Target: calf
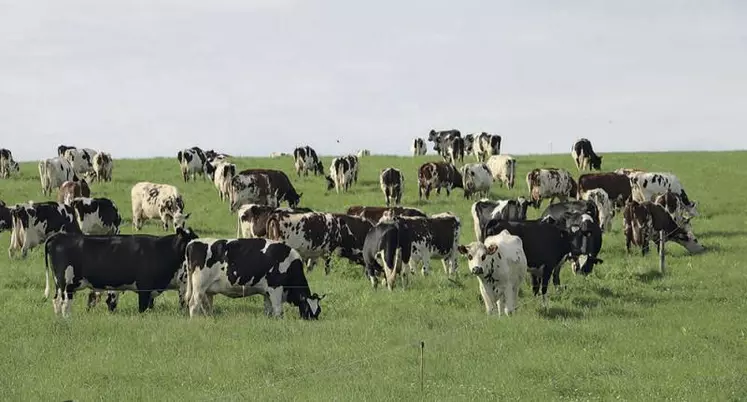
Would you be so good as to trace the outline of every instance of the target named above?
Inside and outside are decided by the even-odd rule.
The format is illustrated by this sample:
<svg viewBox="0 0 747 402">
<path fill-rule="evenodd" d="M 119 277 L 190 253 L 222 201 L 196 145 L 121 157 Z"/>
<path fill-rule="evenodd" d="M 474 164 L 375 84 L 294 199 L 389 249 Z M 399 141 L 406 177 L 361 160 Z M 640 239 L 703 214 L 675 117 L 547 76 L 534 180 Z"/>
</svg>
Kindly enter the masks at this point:
<svg viewBox="0 0 747 402">
<path fill-rule="evenodd" d="M 98 235 L 109 235 L 118 234 L 121 221 L 121 217 L 117 208 L 114 202 L 107 198 L 82 198 L 74 198 L 70 204 L 74 210 L 77 223 L 83 234 Z"/>
<path fill-rule="evenodd" d="M 221 159 L 214 163 L 210 162 L 214 167 L 212 177 L 215 186 L 218 191 L 221 201 L 229 200 L 231 193 L 231 182 L 236 173 L 236 165 Z"/>
<path fill-rule="evenodd" d="M 74 210 L 70 206 L 51 201 L 47 202 L 20 204 L 11 209 L 12 226 L 11 239 L 8 255 L 12 259 L 14 251 L 20 250 L 24 259 L 27 255 L 28 251 L 41 244 L 51 235 L 58 232 L 68 232 L 77 233 L 81 231 L 76 223 Z"/>
<path fill-rule="evenodd" d="M 494 155 L 487 159 L 486 163 L 491 173 L 493 178 L 501 184 L 501 187 L 505 186 L 510 189 L 514 189 L 516 166 L 516 159 L 509 155 Z"/>
<path fill-rule="evenodd" d="M 567 170 L 558 168 L 537 168 L 529 172 L 526 177 L 527 184 L 533 206 L 537 209 L 541 206 L 542 200 L 549 197 L 551 205 L 557 197 L 561 202 L 571 198 L 575 198 L 577 194 L 577 185 L 570 173 Z"/>
<path fill-rule="evenodd" d="M 502 139 L 500 135 L 491 135 L 485 132 L 483 132 L 475 136 L 475 140 L 473 148 L 476 159 L 480 162 L 484 162 L 491 156 L 500 154 L 501 139 Z"/>
<path fill-rule="evenodd" d="M 403 277 L 403 287 L 408 285 L 407 272 L 402 270 L 402 264 L 409 264 L 411 249 L 410 238 L 406 226 L 399 219 L 391 218 L 374 226 L 366 235 L 363 248 L 363 257 L 366 273 L 369 278 L 374 289 L 376 289 L 378 284 L 377 276 L 383 271 L 387 286 L 390 291 L 394 288 L 397 274 L 402 273 Z M 377 261 L 377 257 L 381 258 L 384 267 Z"/>
<path fill-rule="evenodd" d="M 255 204 L 243 204 L 238 211 L 237 238 L 254 238 L 265 237 L 267 234 L 267 222 L 271 214 L 276 212 L 287 213 L 299 213 L 314 212 L 308 208 L 277 208 L 272 206 Z"/>
<path fill-rule="evenodd" d="M 485 197 L 489 196 L 490 189 L 493 182 L 493 177 L 489 168 L 485 163 L 471 163 L 463 166 L 460 170 L 463 181 L 464 197 L 469 198 L 474 195 Z"/>
<path fill-rule="evenodd" d="M 491 219 L 501 220 L 520 221 L 526 220 L 527 209 L 531 202 L 522 197 L 515 199 L 494 201 L 486 199 L 482 199 L 472 204 L 471 211 L 474 227 L 475 237 L 477 241 L 484 241 L 483 233 L 486 225 Z"/>
<path fill-rule="evenodd" d="M 208 163 L 207 155 L 198 147 L 194 147 L 181 150 L 177 153 L 177 159 L 180 165 L 180 168 L 184 182 L 188 181 L 190 177 L 194 181 L 198 173 L 204 179 L 212 174 L 212 165 Z"/>
<path fill-rule="evenodd" d="M 310 170 L 315 176 L 319 174 L 323 175 L 324 171 L 322 163 L 318 157 L 316 151 L 309 146 L 295 148 L 293 153 L 295 161 L 295 169 L 299 178 L 302 172 L 307 177 Z"/>
<path fill-rule="evenodd" d="M 623 174 L 613 173 L 590 173 L 579 176 L 578 183 L 578 190 L 579 198 L 584 198 L 584 194 L 589 191 L 596 189 L 600 189 L 605 191 L 616 210 L 621 210 L 624 206 L 626 201 L 631 195 L 631 186 L 629 178 Z"/>
<path fill-rule="evenodd" d="M 16 173 L 20 171 L 19 165 L 13 158 L 12 154 L 10 150 L 4 148 L 0 148 L 0 178 L 8 178 L 11 174 Z"/>
<path fill-rule="evenodd" d="M 56 290 L 53 304 L 55 313 L 67 317 L 70 313 L 73 297 L 77 290 L 87 288 L 97 291 L 129 290 L 137 292 L 139 300 L 138 309 L 141 313 L 153 306 L 153 299 L 165 290 L 178 288 L 180 272 L 185 258 L 185 250 L 189 241 L 197 238 L 196 234 L 189 229 L 178 228 L 175 234 L 160 237 L 149 235 L 88 236 L 78 233 L 60 233 L 49 238 L 45 245 L 45 259 L 47 282 L 45 297 L 49 294 L 49 270 L 53 272 Z M 116 301 L 108 299 L 109 308 L 113 311 L 116 307 Z"/>
<path fill-rule="evenodd" d="M 393 168 L 382 169 L 380 176 L 380 187 L 385 196 L 385 200 L 387 207 L 389 207 L 393 198 L 396 205 L 399 205 L 404 191 L 404 176 L 399 169 Z"/>
<path fill-rule="evenodd" d="M 411 151 L 414 157 L 415 156 L 421 156 L 426 154 L 427 152 L 427 148 L 425 142 L 422 138 L 416 137 L 413 141 L 411 147 Z"/>
<path fill-rule="evenodd" d="M 69 205 L 71 205 L 73 198 L 80 197 L 90 197 L 90 188 L 87 183 L 85 179 L 83 179 L 76 181 L 66 181 L 59 187 L 57 199 L 58 203 L 63 203 Z"/>
<path fill-rule="evenodd" d="M 316 293 L 312 294 L 303 270 L 303 263 L 298 252 L 284 244 L 264 239 L 200 239 L 191 241 L 186 249 L 186 264 L 188 272 L 186 298 L 189 303 L 190 318 L 203 313 L 212 314 L 214 294 L 222 294 L 231 298 L 236 298 L 262 294 L 265 301 L 265 314 L 277 317 L 283 317 L 282 302 L 287 302 L 297 306 L 301 319 L 318 319 L 321 312 L 320 302 L 324 296 L 319 297 Z"/>
<path fill-rule="evenodd" d="M 350 163 L 350 160 L 346 157 L 339 157 L 334 159 L 333 158 L 329 171 L 329 176 L 325 176 L 327 183 L 327 189 L 329 192 L 333 187 L 338 195 L 340 191 L 347 192 L 354 180 L 354 175 L 353 168 Z"/>
<path fill-rule="evenodd" d="M 5 230 L 12 229 L 13 225 L 13 222 L 11 214 L 11 209 L 7 207 L 4 201 L 0 200 L 0 234 Z"/>
<path fill-rule="evenodd" d="M 113 161 L 111 155 L 108 153 L 103 152 L 99 152 L 94 155 L 92 164 L 93 166 L 94 178 L 100 181 L 110 182 L 112 178 Z"/>
<path fill-rule="evenodd" d="M 411 245 L 411 255 L 409 263 L 410 272 L 414 274 L 418 261 L 423 263 L 422 274 L 426 275 L 430 273 L 429 263 L 433 255 L 442 259 L 444 270 L 447 275 L 455 274 L 457 269 L 457 250 L 461 227 L 459 217 L 449 213 L 441 213 L 426 218 L 401 216 L 397 218 L 405 224 Z"/>
<path fill-rule="evenodd" d="M 684 227 L 678 225 L 669 213 L 660 205 L 647 201 L 640 203 L 629 198 L 624 210 L 624 219 L 626 243 L 626 249 L 629 253 L 631 244 L 641 247 L 642 256 L 649 252 L 649 241 L 654 240 L 658 251 L 660 231 L 665 231 L 665 241 L 673 241 L 685 248 L 692 254 L 699 253 L 705 250 L 700 244 L 688 225 Z"/>
<path fill-rule="evenodd" d="M 582 199 L 593 202 L 596 206 L 598 213 L 598 221 L 602 230 L 608 233 L 611 229 L 612 222 L 615 215 L 614 207 L 606 191 L 600 188 L 596 189 L 590 190 L 582 194 Z"/>
<path fill-rule="evenodd" d="M 191 214 L 184 214 L 184 202 L 182 197 L 177 188 L 171 185 L 146 182 L 139 182 L 134 185 L 131 190 L 132 214 L 132 223 L 135 230 L 140 230 L 144 220 L 160 218 L 164 230 L 168 230 L 169 223 L 171 223 L 174 229 L 183 228 L 187 219 L 189 218 Z"/>
<path fill-rule="evenodd" d="M 63 157 L 69 161 L 76 176 L 82 177 L 94 172 L 93 165 L 93 157 L 98 153 L 94 150 L 89 148 L 79 148 L 75 149 L 70 149 L 66 150 Z"/>
<path fill-rule="evenodd" d="M 473 242 L 466 246 L 460 245 L 457 251 L 467 256 L 470 272 L 478 277 L 480 292 L 484 302 L 487 314 L 491 315 L 497 306 L 499 317 L 502 311 L 508 316 L 515 311 L 521 285 L 528 269 L 527 260 L 521 238 L 504 231 L 498 234 L 486 238 L 484 244 L 480 242 Z"/>
<path fill-rule="evenodd" d="M 427 215 L 419 209 L 407 207 L 390 207 L 368 206 L 351 206 L 346 210 L 346 215 L 357 216 L 364 218 L 373 224 L 377 223 L 381 220 L 385 213 L 389 213 L 393 216 L 413 216 L 426 217 Z"/>
<path fill-rule="evenodd" d="M 573 144 L 571 151 L 571 155 L 577 168 L 579 171 L 592 169 L 595 170 L 601 170 L 602 156 L 598 156 L 593 150 L 591 143 L 587 138 L 580 138 Z"/>
<path fill-rule="evenodd" d="M 630 178 L 633 199 L 639 202 L 648 201 L 653 201 L 656 196 L 670 191 L 680 197 L 684 210 L 691 216 L 698 216 L 697 207 L 697 202 L 690 200 L 679 180 L 674 174 L 668 173 L 640 173 Z"/>
<path fill-rule="evenodd" d="M 62 157 L 56 157 L 54 158 L 46 159 L 39 162 L 38 166 L 43 194 L 46 196 L 50 196 L 53 189 L 58 189 L 65 181 L 72 181 L 78 177 L 75 174 L 72 166 L 68 160 Z"/>
<path fill-rule="evenodd" d="M 230 208 L 231 212 L 235 212 L 240 206 L 246 203 L 263 203 L 269 205 L 276 205 L 285 200 L 291 208 L 296 208 L 300 202 L 303 193 L 298 193 L 292 184 L 288 176 L 280 170 L 254 168 L 256 169 L 247 169 L 240 172 L 232 178 L 230 187 L 231 193 L 231 204 Z"/>
<path fill-rule="evenodd" d="M 420 166 L 418 173 L 419 187 L 419 199 L 422 199 L 424 193 L 426 199 L 429 199 L 431 190 L 435 188 L 437 194 L 440 194 L 441 188 L 445 188 L 448 197 L 453 188 L 463 188 L 463 182 L 461 174 L 454 165 L 443 162 L 428 162 Z"/>
</svg>

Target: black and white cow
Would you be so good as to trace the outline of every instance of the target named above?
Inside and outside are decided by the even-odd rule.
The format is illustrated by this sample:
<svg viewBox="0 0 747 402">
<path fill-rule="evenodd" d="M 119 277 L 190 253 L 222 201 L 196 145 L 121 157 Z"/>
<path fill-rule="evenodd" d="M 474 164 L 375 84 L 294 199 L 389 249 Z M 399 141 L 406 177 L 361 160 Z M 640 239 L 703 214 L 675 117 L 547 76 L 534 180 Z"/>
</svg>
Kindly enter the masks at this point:
<svg viewBox="0 0 747 402">
<path fill-rule="evenodd" d="M 479 197 L 485 197 L 489 196 L 490 190 L 493 183 L 493 177 L 491 172 L 486 163 L 471 163 L 463 165 L 460 169 L 463 181 L 464 197 L 469 198 L 476 194 Z"/>
<path fill-rule="evenodd" d="M 393 200 L 396 205 L 400 205 L 402 196 L 404 192 L 404 176 L 400 170 L 395 168 L 382 169 L 380 176 L 380 187 L 385 196 L 385 201 L 388 208 Z"/>
<path fill-rule="evenodd" d="M 78 148 L 74 149 L 69 149 L 65 151 L 63 157 L 69 161 L 75 174 L 79 177 L 83 177 L 94 172 L 93 165 L 93 158 L 96 154 L 98 152 L 90 148 Z"/>
<path fill-rule="evenodd" d="M 647 201 L 640 203 L 629 198 L 623 211 L 624 223 L 624 231 L 626 239 L 626 249 L 629 253 L 631 244 L 641 247 L 642 255 L 646 255 L 649 250 L 649 243 L 652 239 L 659 251 L 660 231 L 665 231 L 666 241 L 673 241 L 685 248 L 691 254 L 701 253 L 706 249 L 700 244 L 689 226 L 689 220 L 686 221 L 684 226 L 679 225 L 663 206 Z"/>
<path fill-rule="evenodd" d="M 238 209 L 237 238 L 254 238 L 265 237 L 267 233 L 267 222 L 272 213 L 276 212 L 293 214 L 294 213 L 301 213 L 314 212 L 308 208 L 277 208 L 272 206 L 255 204 L 244 204 Z"/>
<path fill-rule="evenodd" d="M 306 146 L 295 148 L 293 153 L 295 162 L 295 169 L 299 178 L 302 172 L 307 177 L 310 170 L 315 176 L 320 174 L 323 175 L 324 171 L 322 163 L 318 157 L 316 151 L 308 145 Z"/>
<path fill-rule="evenodd" d="M 187 244 L 198 237 L 191 229 L 178 228 L 176 233 L 164 236 L 140 235 L 90 236 L 77 233 L 60 233 L 49 238 L 45 245 L 45 259 L 47 284 L 44 297 L 48 297 L 49 282 L 48 278 L 49 270 L 53 272 L 56 290 L 53 304 L 55 313 L 67 317 L 70 313 L 73 296 L 77 290 L 88 288 L 94 291 L 119 291 L 130 290 L 138 293 L 138 309 L 141 313 L 152 307 L 154 298 L 165 290 L 180 289 L 180 295 L 185 292 L 179 288 Z M 116 298 L 110 298 L 107 303 L 112 311 L 116 308 Z"/>
<path fill-rule="evenodd" d="M 277 206 L 281 201 L 286 201 L 291 208 L 296 208 L 300 202 L 303 193 L 298 193 L 292 184 L 287 174 L 279 170 L 255 168 L 241 171 L 232 178 L 231 183 L 230 211 L 234 212 L 242 205 L 248 203 L 254 203 Z"/>
<path fill-rule="evenodd" d="M 64 157 L 66 151 L 72 149 L 78 149 L 74 146 L 60 145 L 57 148 L 57 155 L 60 157 Z"/>
<path fill-rule="evenodd" d="M 500 183 L 502 188 L 504 184 L 510 189 L 514 188 L 516 169 L 516 159 L 509 155 L 503 154 L 505 155 L 494 155 L 488 158 L 487 162 L 485 162 L 489 169 L 492 175 L 494 180 Z"/>
<path fill-rule="evenodd" d="M 445 162 L 428 162 L 420 166 L 418 173 L 419 187 L 419 199 L 422 199 L 423 195 L 429 200 L 431 190 L 435 188 L 437 194 L 440 194 L 441 188 L 445 188 L 448 197 L 453 188 L 463 188 L 463 181 L 462 176 L 458 169 L 453 165 Z"/>
<path fill-rule="evenodd" d="M 177 159 L 179 163 L 184 182 L 188 181 L 190 177 L 194 181 L 198 173 L 204 179 L 211 176 L 213 167 L 208 161 L 208 159 L 204 152 L 198 147 L 194 147 L 181 150 L 177 153 Z"/>
<path fill-rule="evenodd" d="M 144 220 L 153 219 L 160 219 L 164 230 L 168 230 L 169 223 L 171 223 L 174 229 L 183 228 L 187 220 L 191 214 L 184 214 L 184 200 L 176 187 L 171 185 L 146 182 L 139 182 L 134 185 L 131 190 L 132 214 L 132 223 L 135 230 L 141 230 Z"/>
<path fill-rule="evenodd" d="M 587 138 L 579 138 L 573 145 L 571 151 L 571 155 L 577 168 L 579 171 L 586 170 L 601 170 L 602 156 L 597 155 L 593 150 L 591 143 Z"/>
<path fill-rule="evenodd" d="M 603 188 L 597 188 L 584 192 L 582 195 L 582 199 L 594 202 L 598 211 L 598 220 L 602 231 L 610 232 L 612 223 L 615 214 L 615 208 L 609 196 Z"/>
<path fill-rule="evenodd" d="M 448 144 L 453 138 L 457 137 L 461 137 L 460 131 L 456 129 L 437 131 L 432 129 L 429 133 L 427 140 L 433 143 L 433 148 L 438 154 L 443 156 L 446 155 L 446 148 L 443 146 Z"/>
<path fill-rule="evenodd" d="M 491 135 L 485 132 L 481 132 L 480 134 L 476 134 L 473 147 L 473 151 L 476 158 L 479 162 L 485 162 L 491 156 L 500 154 L 501 143 L 502 137 L 499 135 Z"/>
<path fill-rule="evenodd" d="M 446 154 L 444 157 L 445 162 L 454 163 L 458 161 L 463 164 L 464 160 L 464 149 L 465 147 L 463 138 L 459 137 L 455 137 L 441 145 L 446 148 Z"/>
<path fill-rule="evenodd" d="M 441 258 L 444 270 L 447 275 L 455 274 L 457 269 L 457 250 L 461 228 L 461 223 L 458 217 L 450 213 L 439 213 L 426 218 L 402 216 L 395 218 L 405 225 L 408 234 L 410 238 L 411 252 L 409 263 L 410 272 L 414 274 L 418 262 L 422 262 L 422 275 L 430 274 L 430 259 L 434 256 Z"/>
<path fill-rule="evenodd" d="M 186 297 L 189 303 L 190 318 L 205 313 L 212 314 L 213 298 L 215 294 L 221 294 L 232 298 L 236 298 L 262 294 L 265 300 L 265 312 L 268 316 L 283 317 L 282 303 L 285 301 L 298 307 L 301 319 L 318 319 L 322 309 L 319 303 L 324 297 L 311 292 L 303 270 L 303 263 L 297 251 L 282 243 L 264 239 L 198 239 L 189 243 L 186 250 L 186 262 L 188 275 Z"/>
<path fill-rule="evenodd" d="M 79 198 L 74 198 L 70 204 L 73 208 L 78 226 L 83 234 L 98 235 L 109 235 L 118 234 L 120 225 L 122 220 L 118 210 L 114 202 L 107 198 L 89 198 L 81 197 Z"/>
<path fill-rule="evenodd" d="M 602 246 L 602 233 L 596 204 L 592 201 L 569 201 L 548 206 L 542 214 L 540 219 L 553 224 L 567 233 L 572 243 L 572 248 L 586 258 L 582 266 L 579 262 L 579 255 L 573 255 L 569 258 L 572 262 L 572 268 L 574 273 L 580 272 L 585 275 L 591 273 L 595 264 L 604 263 L 598 256 Z M 559 269 L 553 272 L 555 283 L 559 283 Z"/>
<path fill-rule="evenodd" d="M 427 152 L 427 148 L 425 142 L 422 138 L 418 137 L 416 137 L 413 141 L 411 147 L 411 152 L 413 156 L 421 156 L 426 154 Z"/>
<path fill-rule="evenodd" d="M 113 160 L 110 153 L 103 152 L 99 152 L 94 155 L 92 164 L 93 166 L 93 178 L 100 181 L 110 182 L 112 180 Z"/>
<path fill-rule="evenodd" d="M 13 225 L 13 222 L 11 214 L 11 210 L 4 201 L 0 200 L 0 234 L 5 230 L 12 229 Z"/>
<path fill-rule="evenodd" d="M 484 228 L 491 219 L 501 220 L 522 221 L 526 219 L 528 207 L 531 203 L 523 197 L 518 197 L 517 199 L 501 200 L 491 200 L 484 198 L 472 204 L 471 213 L 473 222 L 476 241 L 484 241 L 483 235 Z"/>
<path fill-rule="evenodd" d="M 397 274 L 402 274 L 403 286 L 407 287 L 408 279 L 407 271 L 402 269 L 402 264 L 409 264 L 411 252 L 411 240 L 406 225 L 399 219 L 391 218 L 380 222 L 369 231 L 365 238 L 363 248 L 363 257 L 366 273 L 369 278 L 374 289 L 378 287 L 378 276 L 383 272 L 389 291 L 395 287 Z M 379 263 L 378 258 L 382 259 L 383 265 Z"/>
<path fill-rule="evenodd" d="M 211 180 L 212 180 L 219 194 L 221 201 L 230 200 L 231 192 L 231 180 L 236 174 L 236 165 L 223 159 L 216 159 L 215 161 L 209 162 L 213 167 Z"/>
<path fill-rule="evenodd" d="M 650 201 L 654 201 L 655 197 L 670 191 L 679 197 L 686 213 L 692 217 L 698 216 L 697 205 L 696 201 L 690 200 L 679 179 L 673 173 L 655 172 L 647 172 L 629 176 L 631 186 L 631 190 L 633 199 L 639 202 Z"/>
<path fill-rule="evenodd" d="M 340 191 L 347 192 L 350 186 L 353 184 L 355 177 L 354 165 L 351 163 L 352 159 L 347 156 L 345 157 L 339 157 L 333 159 L 329 169 L 329 175 L 325 177 L 327 184 L 327 189 L 329 192 L 333 187 L 338 195 Z M 354 161 L 357 162 L 357 156 Z"/>
<path fill-rule="evenodd" d="M 76 223 L 74 210 L 70 206 L 51 201 L 46 202 L 19 204 L 10 210 L 13 226 L 8 254 L 12 258 L 14 252 L 20 249 L 24 259 L 27 255 L 28 251 L 41 244 L 51 235 L 58 232 L 81 232 Z"/>
<path fill-rule="evenodd" d="M 0 178 L 8 178 L 11 174 L 18 173 L 20 169 L 19 165 L 13 158 L 12 152 L 9 150 L 4 148 L 0 148 Z"/>
<path fill-rule="evenodd" d="M 475 136 L 474 134 L 469 134 L 464 136 L 464 152 L 465 156 L 473 154 L 474 150 Z"/>
<path fill-rule="evenodd" d="M 426 217 L 427 215 L 421 210 L 416 208 L 396 206 L 395 207 L 363 206 L 357 205 L 349 207 L 346 211 L 347 215 L 364 217 L 363 218 L 374 224 L 378 223 L 386 213 L 392 216 L 413 216 Z"/>
<path fill-rule="evenodd" d="M 40 161 L 38 165 L 40 176 L 42 191 L 45 196 L 51 195 L 52 191 L 58 189 L 65 181 L 77 181 L 77 177 L 70 162 L 63 157 L 56 157 Z"/>
<path fill-rule="evenodd" d="M 577 185 L 571 174 L 567 170 L 559 168 L 536 168 L 529 172 L 526 177 L 527 185 L 531 201 L 533 202 L 533 206 L 538 210 L 544 198 L 549 198 L 552 204 L 557 197 L 561 202 L 565 201 L 569 198 L 576 198 L 577 194 Z"/>
</svg>

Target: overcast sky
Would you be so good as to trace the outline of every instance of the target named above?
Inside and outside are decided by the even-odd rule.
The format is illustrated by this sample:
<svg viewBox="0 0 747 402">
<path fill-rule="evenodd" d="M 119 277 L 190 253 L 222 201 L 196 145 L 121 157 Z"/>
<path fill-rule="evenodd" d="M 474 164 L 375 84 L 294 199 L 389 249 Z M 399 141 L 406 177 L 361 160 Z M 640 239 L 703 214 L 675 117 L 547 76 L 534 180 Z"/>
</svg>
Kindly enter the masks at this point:
<svg viewBox="0 0 747 402">
<path fill-rule="evenodd" d="M 108 150 L 116 157 L 174 156 L 179 148 L 197 145 L 239 155 L 266 155 L 274 151 L 291 152 L 296 145 L 307 144 L 326 156 L 368 147 L 373 153 L 408 154 L 411 139 L 435 129 L 459 128 L 463 133 L 482 131 L 502 134 L 505 153 L 548 153 L 568 152 L 576 137 L 590 138 L 598 152 L 747 148 L 747 1 L 613 0 L 606 1 L 334 0 L 0 0 L 0 147 L 10 148 L 18 161 L 54 156 L 59 143 Z"/>
</svg>

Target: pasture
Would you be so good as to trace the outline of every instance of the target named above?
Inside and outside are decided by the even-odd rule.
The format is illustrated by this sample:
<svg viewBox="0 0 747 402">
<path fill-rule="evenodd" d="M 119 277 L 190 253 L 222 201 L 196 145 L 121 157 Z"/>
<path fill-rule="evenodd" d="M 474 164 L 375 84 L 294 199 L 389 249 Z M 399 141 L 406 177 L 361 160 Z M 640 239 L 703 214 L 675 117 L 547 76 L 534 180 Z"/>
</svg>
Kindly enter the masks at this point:
<svg viewBox="0 0 747 402">
<path fill-rule="evenodd" d="M 747 400 L 747 273 L 747 218 L 744 207 L 747 152 L 604 154 L 604 171 L 626 167 L 675 172 L 698 205 L 701 216 L 693 219 L 693 230 L 708 252 L 691 257 L 674 242 L 667 245 L 667 275 L 659 274 L 656 253 L 641 258 L 639 250 L 626 255 L 620 215 L 615 217 L 612 232 L 605 234 L 600 264 L 589 277 L 573 276 L 568 262 L 561 273 L 562 292 L 550 287 L 550 308 L 544 309 L 525 283 L 516 316 L 508 317 L 486 316 L 475 278 L 466 272 L 465 258 L 460 257 L 457 280 L 447 280 L 439 262 L 433 261 L 431 277 L 416 275 L 407 290 L 372 289 L 361 268 L 336 258 L 328 277 L 320 266 L 308 275 L 312 292 L 327 293 L 319 322 L 300 321 L 296 308 L 286 304 L 284 320 L 265 317 L 261 296 L 233 300 L 217 295 L 214 316 L 191 319 L 178 308 L 176 291 L 157 297 L 155 310 L 138 315 L 136 295 L 124 292 L 118 312 L 110 314 L 103 303 L 86 312 L 86 291 L 77 293 L 70 320 L 55 319 L 51 300 L 43 301 L 44 277 L 43 247 L 34 249 L 26 260 L 8 260 L 9 232 L 0 234 L 3 254 L 0 258 L 0 400 L 9 400 L 399 400 L 502 400 L 506 399 L 641 400 Z M 462 219 L 462 243 L 474 241 L 469 202 L 458 188 L 448 199 L 443 192 L 422 203 L 417 200 L 417 167 L 437 156 L 423 157 L 362 157 L 358 184 L 347 194 L 326 193 L 323 177 L 296 178 L 290 158 L 233 158 L 239 170 L 251 167 L 279 168 L 288 173 L 302 197 L 300 205 L 323 211 L 343 211 L 350 205 L 384 205 L 377 178 L 382 168 L 394 166 L 406 175 L 403 205 L 416 206 L 431 214 L 450 210 Z M 92 195 L 113 198 L 123 217 L 123 233 L 131 233 L 130 187 L 139 180 L 176 184 L 184 196 L 190 226 L 202 237 L 236 237 L 236 221 L 210 181 L 182 182 L 176 158 L 120 160 L 115 158 L 113 182 L 92 184 Z M 9 204 L 42 198 L 36 163 L 21 163 L 22 177 L 0 181 L 0 198 Z M 516 188 L 510 191 L 494 185 L 491 199 L 526 194 L 525 174 L 534 167 L 562 166 L 578 176 L 569 154 L 548 156 L 518 156 Z M 420 389 L 420 342 L 425 341 L 425 390 Z M 159 222 L 145 224 L 143 233 L 164 234 Z M 529 218 L 537 217 L 542 210 L 529 209 Z M 324 157 L 325 171 L 332 157 Z"/>
</svg>

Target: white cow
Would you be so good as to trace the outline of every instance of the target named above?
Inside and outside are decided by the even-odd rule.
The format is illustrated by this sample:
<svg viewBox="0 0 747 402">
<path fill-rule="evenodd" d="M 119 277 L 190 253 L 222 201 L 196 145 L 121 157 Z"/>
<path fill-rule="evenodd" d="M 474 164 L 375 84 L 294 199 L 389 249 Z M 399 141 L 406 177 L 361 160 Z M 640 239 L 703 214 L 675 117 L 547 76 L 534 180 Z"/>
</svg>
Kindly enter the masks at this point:
<svg viewBox="0 0 747 402">
<path fill-rule="evenodd" d="M 505 230 L 500 233 L 486 238 L 484 244 L 479 242 L 472 242 L 468 246 L 460 245 L 457 250 L 462 254 L 467 254 L 470 272 L 478 277 L 480 290 L 485 306 L 487 314 L 492 314 L 497 306 L 499 317 L 502 312 L 509 316 L 515 311 L 520 288 L 528 269 L 527 258 L 524 251 L 522 239 L 511 234 Z"/>
<path fill-rule="evenodd" d="M 569 198 L 576 198 L 578 187 L 572 176 L 567 170 L 558 168 L 537 168 L 529 172 L 526 177 L 527 186 L 533 206 L 537 209 L 540 207 L 543 199 L 549 198 L 551 204 L 557 197 L 562 203 Z"/>
<path fill-rule="evenodd" d="M 629 176 L 631 185 L 632 197 L 636 202 L 654 201 L 656 196 L 667 193 L 668 190 L 680 197 L 684 210 L 691 216 L 698 216 L 696 201 L 690 200 L 679 180 L 674 174 L 663 172 L 650 172 L 646 173 L 639 173 L 633 176 Z"/>
<path fill-rule="evenodd" d="M 614 211 L 614 207 L 606 191 L 600 188 L 595 189 L 583 193 L 582 198 L 585 200 L 590 200 L 595 203 L 599 215 L 600 229 L 605 232 L 609 232 L 611 229 L 612 222 L 615 215 Z"/>
<path fill-rule="evenodd" d="M 113 160 L 110 154 L 105 152 L 98 152 L 93 158 L 93 166 L 94 178 L 100 181 L 104 181 L 108 182 L 111 181 L 111 178 L 113 166 Z"/>
<path fill-rule="evenodd" d="M 500 183 L 502 188 L 505 184 L 511 190 L 514 186 L 515 182 L 516 162 L 515 158 L 506 154 L 501 155 L 494 155 L 489 158 L 486 163 L 494 179 Z"/>
<path fill-rule="evenodd" d="M 38 166 L 39 170 L 42 190 L 45 196 L 49 196 L 53 190 L 57 190 L 65 181 L 72 181 L 75 176 L 72 164 L 65 158 L 61 157 L 55 157 L 40 161 Z"/>
<path fill-rule="evenodd" d="M 93 158 L 98 152 L 89 148 L 77 148 L 75 149 L 69 149 L 65 151 L 64 158 L 68 160 L 73 168 L 73 170 L 78 177 L 83 177 L 86 175 L 94 172 L 93 163 Z"/>
<path fill-rule="evenodd" d="M 161 219 L 164 230 L 168 230 L 169 221 L 171 222 L 174 229 L 179 228 L 184 228 L 185 222 L 192 214 L 184 214 L 184 204 L 183 199 L 176 187 L 171 185 L 146 182 L 139 182 L 134 185 L 131 190 L 132 212 L 132 222 L 135 230 L 140 230 L 144 220 L 153 219 Z"/>
<path fill-rule="evenodd" d="M 236 165 L 223 159 L 220 159 L 215 162 L 211 163 L 214 167 L 213 175 L 212 179 L 219 193 L 221 201 L 229 200 L 231 192 L 231 182 L 236 173 Z"/>
<path fill-rule="evenodd" d="M 468 198 L 474 194 L 485 197 L 489 196 L 490 189 L 493 183 L 493 177 L 491 171 L 485 163 L 469 163 L 461 167 L 460 172 L 462 176 L 464 193 L 464 197 Z"/>
</svg>

